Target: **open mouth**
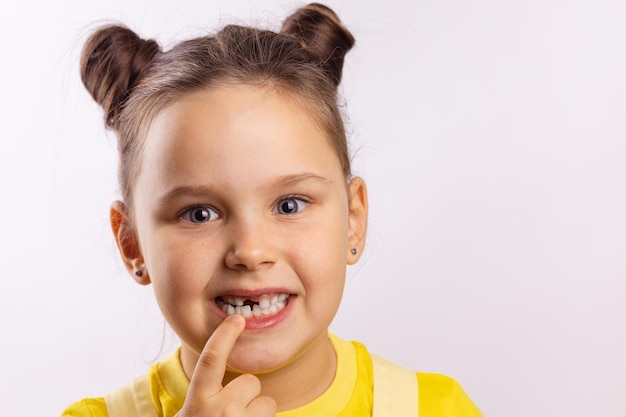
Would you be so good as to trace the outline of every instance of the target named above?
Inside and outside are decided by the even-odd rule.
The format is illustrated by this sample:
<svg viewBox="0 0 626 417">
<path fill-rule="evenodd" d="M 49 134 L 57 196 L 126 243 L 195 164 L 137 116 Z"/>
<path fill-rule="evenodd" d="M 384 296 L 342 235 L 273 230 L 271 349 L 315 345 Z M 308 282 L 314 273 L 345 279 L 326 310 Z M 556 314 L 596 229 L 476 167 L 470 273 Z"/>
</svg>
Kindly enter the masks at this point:
<svg viewBox="0 0 626 417">
<path fill-rule="evenodd" d="M 231 296 L 222 296 L 216 297 L 215 302 L 222 311 L 229 315 L 239 314 L 246 318 L 267 316 L 275 314 L 284 309 L 288 303 L 290 294 L 281 293 L 259 296 L 261 297 L 250 298 Z"/>
</svg>

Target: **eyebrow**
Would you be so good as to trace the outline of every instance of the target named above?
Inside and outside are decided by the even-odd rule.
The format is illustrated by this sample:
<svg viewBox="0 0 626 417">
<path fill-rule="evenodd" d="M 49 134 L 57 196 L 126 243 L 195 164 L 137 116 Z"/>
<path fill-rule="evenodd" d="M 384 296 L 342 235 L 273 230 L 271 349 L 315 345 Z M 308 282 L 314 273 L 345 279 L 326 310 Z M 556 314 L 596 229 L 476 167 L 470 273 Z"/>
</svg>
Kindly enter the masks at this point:
<svg viewBox="0 0 626 417">
<path fill-rule="evenodd" d="M 157 198 L 156 206 L 161 207 L 165 206 L 170 202 L 178 198 L 200 196 L 211 194 L 215 192 L 215 188 L 211 186 L 201 185 L 196 186 L 182 186 L 173 188 Z M 331 180 L 322 176 L 312 173 L 302 173 L 282 176 L 278 178 L 270 184 L 270 188 L 278 188 L 295 185 L 308 182 L 312 183 L 331 184 Z"/>
<path fill-rule="evenodd" d="M 212 189 L 211 187 L 203 186 L 180 186 L 182 187 L 177 187 L 170 190 L 158 197 L 156 203 L 156 207 L 163 207 L 167 206 L 170 202 L 174 201 L 179 198 L 189 196 L 189 197 L 206 195 L 211 193 Z"/>
<path fill-rule="evenodd" d="M 276 187 L 292 185 L 301 183 L 306 182 L 315 182 L 327 184 L 331 184 L 333 182 L 331 180 L 322 176 L 312 173 L 305 173 L 301 174 L 288 175 L 280 177 L 272 183 L 271 187 Z"/>
</svg>

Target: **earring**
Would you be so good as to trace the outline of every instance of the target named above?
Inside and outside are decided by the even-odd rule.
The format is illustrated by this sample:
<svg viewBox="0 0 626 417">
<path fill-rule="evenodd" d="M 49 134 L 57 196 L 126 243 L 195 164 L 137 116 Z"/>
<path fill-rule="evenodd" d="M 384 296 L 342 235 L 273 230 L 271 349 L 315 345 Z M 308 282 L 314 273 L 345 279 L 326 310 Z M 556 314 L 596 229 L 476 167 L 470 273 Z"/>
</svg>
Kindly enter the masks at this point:
<svg viewBox="0 0 626 417">
<path fill-rule="evenodd" d="M 135 276 L 140 277 L 142 276 L 142 272 L 139 270 L 137 270 L 134 272 Z"/>
<path fill-rule="evenodd" d="M 351 251 L 352 254 L 355 255 L 357 254 L 357 250 L 356 248 L 352 248 Z"/>
</svg>

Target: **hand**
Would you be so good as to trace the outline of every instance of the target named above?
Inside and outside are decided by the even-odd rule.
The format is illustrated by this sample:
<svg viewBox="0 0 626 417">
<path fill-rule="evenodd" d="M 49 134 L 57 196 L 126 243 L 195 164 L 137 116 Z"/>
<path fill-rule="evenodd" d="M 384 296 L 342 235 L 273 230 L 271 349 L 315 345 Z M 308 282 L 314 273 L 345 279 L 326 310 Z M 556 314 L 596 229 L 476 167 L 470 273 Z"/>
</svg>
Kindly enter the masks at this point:
<svg viewBox="0 0 626 417">
<path fill-rule="evenodd" d="M 216 329 L 207 342 L 199 358 L 191 378 L 189 390 L 183 407 L 175 417 L 242 417 L 246 416 L 263 417 L 275 416 L 276 410 L 276 402 L 270 397 L 260 395 L 262 385 L 256 376 L 249 374 L 243 374 L 233 380 L 223 388 L 222 383 L 225 373 L 227 360 L 237 339 L 245 328 L 245 319 L 237 314 L 225 319 Z"/>
</svg>

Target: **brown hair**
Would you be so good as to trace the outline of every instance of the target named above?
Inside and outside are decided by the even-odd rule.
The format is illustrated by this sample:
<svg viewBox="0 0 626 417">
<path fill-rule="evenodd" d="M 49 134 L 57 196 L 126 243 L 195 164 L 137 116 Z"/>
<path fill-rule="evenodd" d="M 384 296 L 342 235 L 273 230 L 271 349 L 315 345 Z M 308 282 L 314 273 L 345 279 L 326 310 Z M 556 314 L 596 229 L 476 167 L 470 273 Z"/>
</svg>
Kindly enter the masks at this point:
<svg viewBox="0 0 626 417">
<path fill-rule="evenodd" d="M 83 48 L 80 65 L 83 83 L 94 99 L 104 110 L 105 126 L 117 132 L 120 157 L 119 178 L 123 198 L 128 206 L 132 203 L 132 188 L 140 168 L 141 150 L 147 129 L 154 116 L 167 105 L 186 93 L 228 82 L 270 86 L 284 92 L 306 108 L 328 137 L 340 160 L 346 179 L 351 175 L 345 131 L 337 100 L 337 87 L 341 79 L 344 55 L 354 45 L 354 38 L 330 8 L 314 3 L 298 9 L 285 20 L 279 33 L 254 28 L 230 25 L 215 34 L 181 42 L 164 53 L 155 41 L 142 39 L 128 28 L 118 25 L 102 27 L 89 37 Z"/>
</svg>

